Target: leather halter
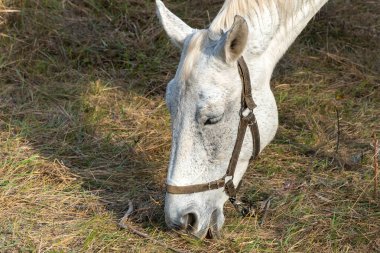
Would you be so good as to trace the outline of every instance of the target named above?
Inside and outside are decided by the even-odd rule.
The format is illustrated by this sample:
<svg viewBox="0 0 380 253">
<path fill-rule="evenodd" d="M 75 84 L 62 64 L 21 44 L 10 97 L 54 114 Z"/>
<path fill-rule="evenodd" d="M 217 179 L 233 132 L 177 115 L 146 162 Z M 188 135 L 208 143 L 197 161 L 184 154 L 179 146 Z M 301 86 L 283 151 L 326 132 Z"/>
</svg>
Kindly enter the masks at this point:
<svg viewBox="0 0 380 253">
<path fill-rule="evenodd" d="M 243 86 L 242 91 L 241 102 L 240 119 L 237 136 L 231 158 L 225 175 L 220 179 L 206 183 L 182 186 L 167 185 L 166 192 L 173 194 L 188 194 L 202 192 L 217 189 L 224 187 L 226 193 L 229 197 L 230 202 L 234 205 L 236 209 L 246 216 L 248 210 L 239 208 L 240 204 L 236 199 L 237 187 L 234 186 L 233 181 L 234 175 L 244 139 L 247 127 L 249 127 L 252 135 L 253 147 L 253 152 L 252 159 L 256 158 L 260 150 L 260 136 L 257 121 L 253 110 L 256 106 L 256 105 L 252 97 L 250 76 L 248 67 L 242 55 L 238 60 L 238 69 Z M 228 181 L 226 182 L 227 177 Z"/>
</svg>

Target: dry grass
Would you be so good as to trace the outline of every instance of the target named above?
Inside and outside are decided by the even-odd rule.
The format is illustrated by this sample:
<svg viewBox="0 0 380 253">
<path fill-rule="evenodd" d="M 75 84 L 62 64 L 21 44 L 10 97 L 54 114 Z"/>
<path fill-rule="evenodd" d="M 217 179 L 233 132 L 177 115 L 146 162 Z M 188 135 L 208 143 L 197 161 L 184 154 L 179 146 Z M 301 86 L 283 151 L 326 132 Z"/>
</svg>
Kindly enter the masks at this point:
<svg viewBox="0 0 380 253">
<path fill-rule="evenodd" d="M 166 231 L 163 219 L 163 199 L 166 168 L 170 146 L 169 118 L 163 100 L 165 85 L 174 73 L 179 56 L 159 27 L 151 1 L 124 0 L 42 1 L 0 0 L 0 252 L 94 252 L 133 251 L 163 252 L 165 248 L 117 227 L 117 222 L 132 199 L 135 209 L 130 224 L 169 246 L 194 252 L 380 252 L 380 200 L 373 197 L 373 150 L 371 138 L 373 132 L 379 133 L 380 103 L 380 30 L 380 4 L 376 1 L 332 1 L 307 28 L 277 67 L 272 82 L 280 112 L 280 128 L 275 140 L 249 169 L 242 192 L 246 201 L 256 205 L 267 196 L 272 196 L 272 204 L 263 226 L 258 225 L 262 217 L 239 218 L 230 205 L 226 205 L 226 222 L 223 239 L 203 241 Z M 204 27 L 221 6 L 221 0 L 193 1 L 171 1 L 168 5 L 193 26 Z M 337 126 L 337 110 L 340 117 L 339 149 L 336 154 Z"/>
</svg>

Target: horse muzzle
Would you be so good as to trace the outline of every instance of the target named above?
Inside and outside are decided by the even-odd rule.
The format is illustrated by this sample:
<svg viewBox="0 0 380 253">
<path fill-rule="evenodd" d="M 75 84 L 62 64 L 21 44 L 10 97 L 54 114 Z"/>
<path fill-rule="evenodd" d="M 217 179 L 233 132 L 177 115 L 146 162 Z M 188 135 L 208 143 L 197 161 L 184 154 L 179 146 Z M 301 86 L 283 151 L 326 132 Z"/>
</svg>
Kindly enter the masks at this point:
<svg viewBox="0 0 380 253">
<path fill-rule="evenodd" d="M 212 205 L 208 205 L 207 201 L 199 204 L 195 201 L 187 201 L 186 197 L 181 199 L 176 196 L 169 196 L 172 194 L 167 194 L 165 204 L 165 221 L 169 228 L 179 231 L 184 231 L 201 239 L 206 238 L 220 238 L 220 231 L 224 223 L 223 204 L 219 207 Z"/>
</svg>

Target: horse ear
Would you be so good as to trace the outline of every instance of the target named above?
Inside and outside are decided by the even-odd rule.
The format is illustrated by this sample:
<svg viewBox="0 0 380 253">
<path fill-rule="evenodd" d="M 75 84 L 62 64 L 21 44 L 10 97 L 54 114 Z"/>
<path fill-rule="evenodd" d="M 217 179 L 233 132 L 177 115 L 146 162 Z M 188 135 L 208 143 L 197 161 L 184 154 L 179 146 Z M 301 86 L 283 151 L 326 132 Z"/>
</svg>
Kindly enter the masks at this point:
<svg viewBox="0 0 380 253">
<path fill-rule="evenodd" d="M 156 0 L 157 14 L 158 17 L 163 27 L 167 34 L 173 42 L 174 44 L 180 48 L 182 48 L 182 47 L 187 36 L 188 36 L 194 32 L 194 29 L 193 29 L 185 23 L 179 18 L 166 8 L 162 1 L 160 0 Z"/>
<path fill-rule="evenodd" d="M 236 15 L 233 24 L 231 28 L 222 38 L 221 52 L 222 56 L 227 63 L 231 63 L 237 60 L 242 54 L 245 48 L 247 43 L 249 30 L 248 29 L 248 25 L 246 21 L 242 16 Z"/>
</svg>

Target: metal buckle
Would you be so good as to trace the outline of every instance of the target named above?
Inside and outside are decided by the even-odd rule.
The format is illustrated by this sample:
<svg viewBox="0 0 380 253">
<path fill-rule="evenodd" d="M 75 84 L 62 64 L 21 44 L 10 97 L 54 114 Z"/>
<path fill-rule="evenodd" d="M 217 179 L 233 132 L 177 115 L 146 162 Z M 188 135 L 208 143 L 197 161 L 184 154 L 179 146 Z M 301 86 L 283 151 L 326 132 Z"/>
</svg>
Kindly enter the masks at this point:
<svg viewBox="0 0 380 253">
<path fill-rule="evenodd" d="M 236 198 L 236 189 L 233 183 L 232 177 L 230 180 L 225 183 L 225 190 L 227 194 L 229 197 L 230 198 Z"/>
<path fill-rule="evenodd" d="M 241 217 L 245 217 L 250 214 L 254 214 L 252 213 L 252 209 L 249 207 L 245 207 L 242 202 L 237 200 L 236 196 L 234 196 L 229 198 L 230 203 L 232 204 L 237 212 L 243 216 Z"/>
<path fill-rule="evenodd" d="M 242 120 L 249 122 L 250 122 L 249 125 L 255 124 L 256 122 L 256 120 L 254 116 L 253 109 L 252 110 L 247 107 L 248 108 L 241 108 L 240 112 L 240 116 Z"/>
<path fill-rule="evenodd" d="M 241 108 L 239 113 L 241 118 L 245 118 L 249 116 L 249 115 L 253 113 L 253 110 L 252 110 L 247 107 L 243 107 Z"/>
</svg>

